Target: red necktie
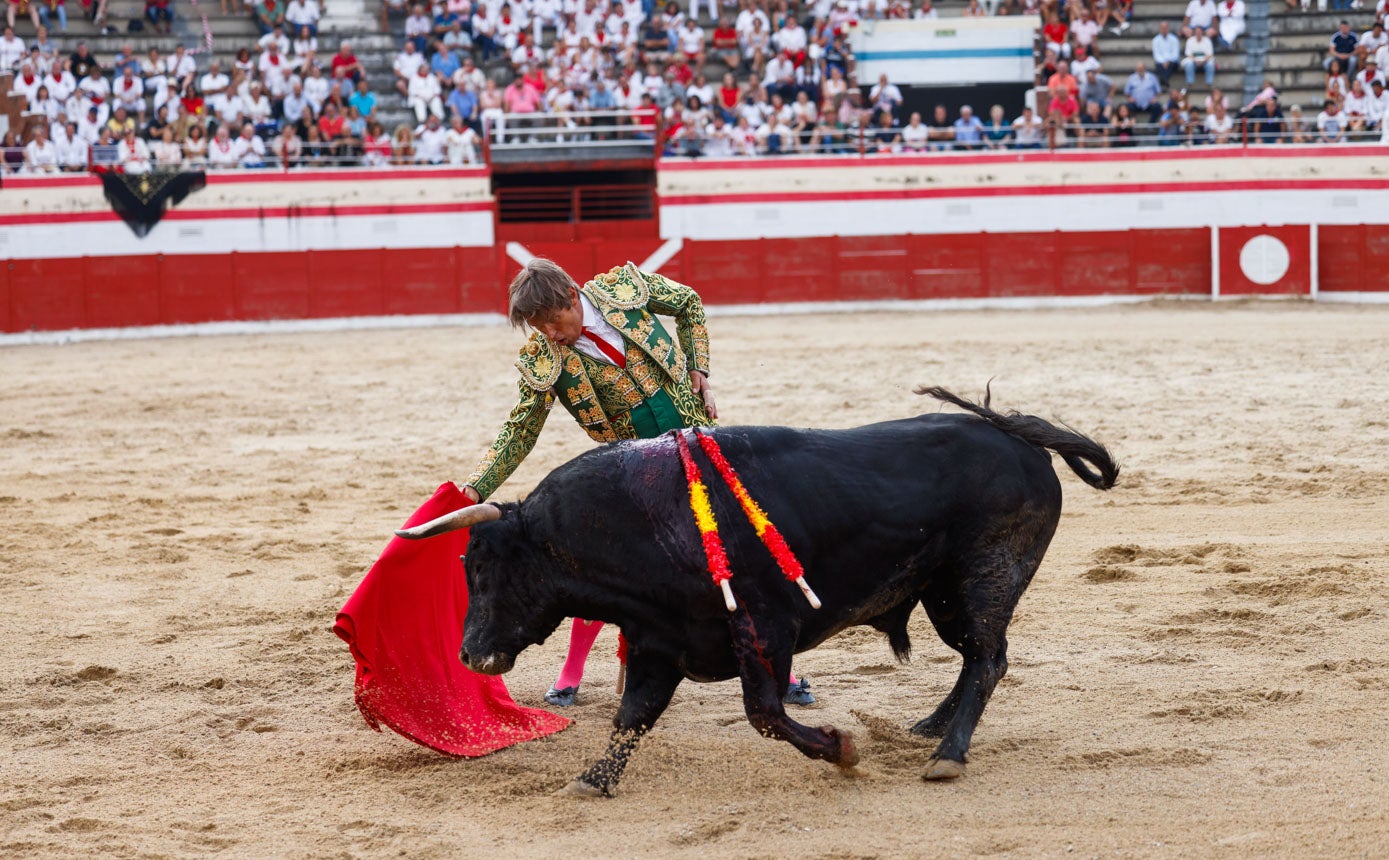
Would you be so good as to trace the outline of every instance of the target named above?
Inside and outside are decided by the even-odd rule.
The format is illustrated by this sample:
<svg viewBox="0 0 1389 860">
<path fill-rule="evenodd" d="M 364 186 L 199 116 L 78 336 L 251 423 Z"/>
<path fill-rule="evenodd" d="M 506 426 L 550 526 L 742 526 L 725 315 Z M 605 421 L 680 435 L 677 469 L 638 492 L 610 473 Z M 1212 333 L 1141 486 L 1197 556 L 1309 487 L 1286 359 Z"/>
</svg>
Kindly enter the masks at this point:
<svg viewBox="0 0 1389 860">
<path fill-rule="evenodd" d="M 588 338 L 593 344 L 617 366 L 625 369 L 625 355 L 610 344 L 591 329 L 586 327 L 582 329 L 583 336 Z"/>
</svg>

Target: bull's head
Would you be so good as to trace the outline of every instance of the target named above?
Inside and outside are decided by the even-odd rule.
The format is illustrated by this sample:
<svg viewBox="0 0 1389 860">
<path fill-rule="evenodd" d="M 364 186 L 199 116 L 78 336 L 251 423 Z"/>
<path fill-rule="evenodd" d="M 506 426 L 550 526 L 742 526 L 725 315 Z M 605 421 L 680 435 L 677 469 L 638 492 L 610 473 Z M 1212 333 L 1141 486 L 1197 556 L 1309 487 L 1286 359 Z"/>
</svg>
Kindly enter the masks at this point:
<svg viewBox="0 0 1389 860">
<path fill-rule="evenodd" d="M 460 528 L 471 528 L 465 564 L 468 600 L 460 659 L 470 670 L 489 675 L 502 675 L 512 668 L 519 653 L 529 646 L 543 642 L 565 618 L 548 584 L 554 580 L 544 572 L 552 562 L 525 535 L 517 505 L 480 504 L 464 508 L 425 524 L 395 532 L 402 537 L 416 540 Z"/>
</svg>

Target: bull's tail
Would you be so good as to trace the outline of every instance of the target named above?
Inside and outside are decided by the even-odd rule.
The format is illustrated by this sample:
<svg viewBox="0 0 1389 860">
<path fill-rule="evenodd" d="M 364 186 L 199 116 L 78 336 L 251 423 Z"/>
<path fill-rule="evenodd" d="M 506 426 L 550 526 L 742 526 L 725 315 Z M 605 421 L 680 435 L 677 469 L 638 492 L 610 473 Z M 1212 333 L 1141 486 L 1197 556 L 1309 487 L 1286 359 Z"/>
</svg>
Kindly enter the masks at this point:
<svg viewBox="0 0 1389 860">
<path fill-rule="evenodd" d="M 1036 446 L 1055 451 L 1081 479 L 1094 488 L 1104 490 L 1110 489 L 1117 479 L 1120 469 L 1107 449 L 1092 439 L 1064 425 L 1058 426 L 1041 418 L 1012 411 L 1001 415 L 990 408 L 991 393 L 987 385 L 983 403 L 979 404 L 966 400 L 941 387 L 918 387 L 915 393 L 928 395 L 973 413 L 999 429 Z"/>
</svg>

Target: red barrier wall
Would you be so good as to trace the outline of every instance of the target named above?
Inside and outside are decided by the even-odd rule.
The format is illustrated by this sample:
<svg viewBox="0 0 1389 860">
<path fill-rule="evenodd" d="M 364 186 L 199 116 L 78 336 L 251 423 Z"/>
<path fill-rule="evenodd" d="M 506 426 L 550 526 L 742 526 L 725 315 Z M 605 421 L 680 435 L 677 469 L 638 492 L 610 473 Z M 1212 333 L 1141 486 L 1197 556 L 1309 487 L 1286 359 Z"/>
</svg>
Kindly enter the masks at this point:
<svg viewBox="0 0 1389 860">
<path fill-rule="evenodd" d="M 500 246 L 484 248 L 390 249 L 10 260 L 0 266 L 0 331 L 53 330 L 206 322 L 439 313 L 505 312 L 507 284 L 520 265 Z M 788 303 L 898 299 L 1079 297 L 1109 295 L 1210 295 L 1212 282 L 1210 228 L 1084 232 L 873 236 L 731 241 L 687 241 L 658 271 L 697 287 L 708 304 Z M 1221 294 L 1308 294 L 1312 278 L 1309 227 L 1221 228 Z M 1319 226 L 1317 243 L 1320 292 L 1389 292 L 1389 226 Z M 639 265 L 664 245 L 660 239 L 639 238 L 529 243 L 526 252 L 554 259 L 579 278 L 629 260 Z M 1240 280 L 1238 258 L 1243 242 L 1262 233 L 1283 237 L 1290 253 L 1287 277 L 1262 288 Z"/>
<path fill-rule="evenodd" d="M 495 248 L 445 248 L 441 249 L 324 251 L 248 254 L 130 256 L 8 261 L 0 270 L 0 331 L 55 330 L 243 320 L 295 319 L 396 314 L 503 312 L 506 291 L 498 286 L 499 254 Z"/>
</svg>

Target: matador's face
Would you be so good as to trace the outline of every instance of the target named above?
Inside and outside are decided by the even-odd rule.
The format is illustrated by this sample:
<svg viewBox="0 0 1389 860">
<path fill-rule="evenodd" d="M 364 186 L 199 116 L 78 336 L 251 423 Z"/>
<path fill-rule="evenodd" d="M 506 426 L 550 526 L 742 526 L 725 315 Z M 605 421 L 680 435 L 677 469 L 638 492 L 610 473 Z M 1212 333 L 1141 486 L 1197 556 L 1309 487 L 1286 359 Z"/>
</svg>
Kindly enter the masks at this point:
<svg viewBox="0 0 1389 860">
<path fill-rule="evenodd" d="M 554 344 L 564 346 L 572 346 L 582 334 L 583 322 L 583 313 L 577 289 L 570 287 L 570 306 L 542 313 L 527 321 L 532 328 L 541 333 Z"/>
</svg>

